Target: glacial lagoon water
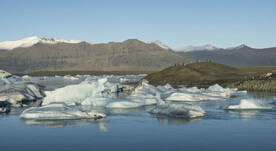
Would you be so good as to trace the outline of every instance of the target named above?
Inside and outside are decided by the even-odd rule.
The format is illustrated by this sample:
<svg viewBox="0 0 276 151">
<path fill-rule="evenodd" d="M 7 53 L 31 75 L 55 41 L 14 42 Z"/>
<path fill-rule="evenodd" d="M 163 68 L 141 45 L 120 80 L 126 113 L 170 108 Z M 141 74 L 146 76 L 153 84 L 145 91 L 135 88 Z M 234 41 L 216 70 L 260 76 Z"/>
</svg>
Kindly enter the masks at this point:
<svg viewBox="0 0 276 151">
<path fill-rule="evenodd" d="M 195 102 L 193 103 L 202 107 L 206 113 L 203 117 L 190 119 L 171 117 L 164 115 L 151 114 L 150 112 L 155 106 L 148 106 L 132 109 L 97 109 L 106 114 L 106 118 L 94 120 L 95 119 L 71 120 L 28 120 L 20 119 L 20 114 L 28 107 L 18 108 L 14 108 L 7 114 L 1 114 L 0 121 L 0 150 L 30 151 L 45 150 L 144 150 L 182 150 L 243 150 L 259 150 L 272 151 L 276 149 L 276 111 L 275 94 L 271 93 L 257 92 L 250 92 L 246 95 L 242 96 L 235 96 L 227 99 L 212 101 Z M 242 98 L 248 98 L 259 99 L 272 106 L 272 110 L 224 110 L 223 107 L 227 105 L 238 104 Z M 58 86 L 49 83 L 48 87 L 53 89 Z"/>
</svg>

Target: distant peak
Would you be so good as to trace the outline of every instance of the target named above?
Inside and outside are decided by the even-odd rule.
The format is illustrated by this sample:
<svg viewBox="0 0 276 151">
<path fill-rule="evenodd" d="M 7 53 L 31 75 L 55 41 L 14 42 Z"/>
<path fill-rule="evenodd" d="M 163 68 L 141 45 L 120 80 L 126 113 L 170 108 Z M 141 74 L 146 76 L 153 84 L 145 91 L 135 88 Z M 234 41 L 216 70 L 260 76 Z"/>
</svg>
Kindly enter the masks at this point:
<svg viewBox="0 0 276 151">
<path fill-rule="evenodd" d="M 242 44 L 236 47 L 232 47 L 226 48 L 227 50 L 236 49 L 249 48 L 250 48 L 250 47 L 244 44 Z"/>
<path fill-rule="evenodd" d="M 247 45 L 243 44 L 242 44 L 239 46 L 235 48 L 240 48 L 249 47 Z"/>
<path fill-rule="evenodd" d="M 171 50 L 171 48 L 165 44 L 158 40 L 153 40 L 155 41 L 146 42 L 149 43 L 153 43 L 164 49 L 169 50 Z"/>
<path fill-rule="evenodd" d="M 12 41 L 8 41 L 0 42 L 0 49 L 12 50 L 13 49 L 20 47 L 30 47 L 34 45 L 34 44 L 41 43 L 49 44 L 64 43 L 79 43 L 83 41 L 77 40 L 65 40 L 62 38 L 41 38 L 37 36 L 33 36 L 31 37 L 25 38 L 20 40 Z"/>
</svg>

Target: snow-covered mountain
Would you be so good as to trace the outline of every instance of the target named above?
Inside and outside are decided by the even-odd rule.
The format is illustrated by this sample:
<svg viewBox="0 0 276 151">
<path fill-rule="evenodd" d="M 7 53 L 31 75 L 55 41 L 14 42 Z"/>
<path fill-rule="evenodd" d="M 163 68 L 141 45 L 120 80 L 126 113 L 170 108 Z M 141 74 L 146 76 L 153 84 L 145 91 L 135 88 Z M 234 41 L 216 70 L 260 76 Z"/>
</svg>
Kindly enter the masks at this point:
<svg viewBox="0 0 276 151">
<path fill-rule="evenodd" d="M 79 43 L 83 41 L 77 40 L 65 40 L 61 38 L 42 38 L 35 36 L 33 37 L 31 37 L 19 40 L 13 41 L 8 41 L 0 42 L 0 49 L 11 50 L 15 48 L 22 47 L 30 47 L 34 45 L 34 44 L 41 43 L 49 44 L 66 43 Z"/>
<path fill-rule="evenodd" d="M 146 43 L 154 43 L 158 45 L 160 47 L 167 50 L 172 50 L 170 47 L 160 41 L 157 40 L 148 42 Z"/>
<path fill-rule="evenodd" d="M 238 49 L 242 49 L 247 47 L 250 48 L 250 47 L 244 44 L 242 44 L 236 47 L 230 47 L 225 49 L 227 50 L 231 50 Z"/>
<path fill-rule="evenodd" d="M 175 51 L 180 52 L 184 52 L 199 51 L 213 51 L 221 49 L 222 48 L 218 48 L 214 46 L 210 45 L 206 44 L 208 45 L 198 46 L 192 46 L 190 45 L 185 47 L 174 49 Z"/>
</svg>

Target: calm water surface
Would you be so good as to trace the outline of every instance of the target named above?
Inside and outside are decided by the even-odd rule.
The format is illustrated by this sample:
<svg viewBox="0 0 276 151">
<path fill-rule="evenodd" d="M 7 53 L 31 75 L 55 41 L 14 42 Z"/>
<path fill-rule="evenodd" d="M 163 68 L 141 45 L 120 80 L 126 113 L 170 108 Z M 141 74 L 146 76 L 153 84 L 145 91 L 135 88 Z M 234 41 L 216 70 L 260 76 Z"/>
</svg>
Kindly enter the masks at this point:
<svg viewBox="0 0 276 151">
<path fill-rule="evenodd" d="M 225 100 L 200 102 L 195 104 L 199 105 L 206 111 L 206 115 L 202 118 L 192 119 L 191 120 L 150 114 L 149 112 L 153 107 L 148 107 L 124 110 L 100 110 L 108 115 L 106 119 L 92 120 L 67 120 L 47 121 L 21 120 L 19 115 L 26 108 L 18 108 L 13 110 L 8 114 L 0 116 L 0 150 L 6 151 L 13 150 L 17 151 L 70 150 L 143 150 L 147 150 L 151 151 L 156 150 L 229 150 L 241 150 L 276 151 L 276 110 L 275 112 L 274 94 L 267 94 L 260 92 L 255 93 L 249 93 L 246 97 L 258 98 L 268 102 L 274 105 L 272 110 L 229 111 L 222 110 L 222 107 L 229 104 L 237 104 L 242 97 L 235 97 Z"/>
</svg>

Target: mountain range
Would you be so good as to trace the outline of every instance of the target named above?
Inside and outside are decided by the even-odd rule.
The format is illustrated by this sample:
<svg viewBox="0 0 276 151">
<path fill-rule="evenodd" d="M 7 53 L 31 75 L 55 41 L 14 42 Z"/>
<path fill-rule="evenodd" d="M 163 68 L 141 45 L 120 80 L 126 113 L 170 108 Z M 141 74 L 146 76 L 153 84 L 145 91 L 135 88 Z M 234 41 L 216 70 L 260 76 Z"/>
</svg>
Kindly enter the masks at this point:
<svg viewBox="0 0 276 151">
<path fill-rule="evenodd" d="M 27 73 L 37 71 L 120 71 L 157 71 L 172 65 L 175 64 L 189 63 L 193 61 L 199 61 L 211 60 L 218 63 L 235 66 L 276 66 L 276 47 L 270 48 L 258 49 L 252 48 L 244 44 L 236 47 L 232 47 L 224 49 L 210 45 L 198 46 L 190 46 L 174 49 L 159 41 L 142 42 L 136 39 L 130 39 L 123 42 L 113 42 L 98 44 L 94 44 L 79 40 L 65 40 L 61 38 L 48 38 L 31 37 L 20 40 L 0 42 L 0 69 L 3 69 L 13 73 Z"/>
<path fill-rule="evenodd" d="M 60 39 L 50 39 L 35 37 L 12 42 L 4 42 L 0 43 L 0 49 L 2 50 L 0 53 L 0 68 L 9 72 L 16 73 L 28 73 L 36 71 L 157 71 L 177 63 L 187 63 L 191 61 L 190 59 L 184 56 L 181 56 L 173 52 L 167 50 L 154 43 L 147 43 L 134 39 L 130 39 L 123 42 L 110 42 L 106 44 L 93 44 L 82 41 L 71 41 Z"/>
<path fill-rule="evenodd" d="M 184 56 L 186 56 L 195 61 L 201 61 L 210 60 L 210 59 L 214 62 L 232 66 L 275 66 L 276 64 L 276 47 L 259 49 L 249 47 L 249 46 L 243 44 L 237 47 L 228 48 L 224 49 L 220 48 L 209 50 L 199 49 L 195 51 L 190 51 L 186 52 L 181 51 L 175 52 L 178 54 Z"/>
</svg>

